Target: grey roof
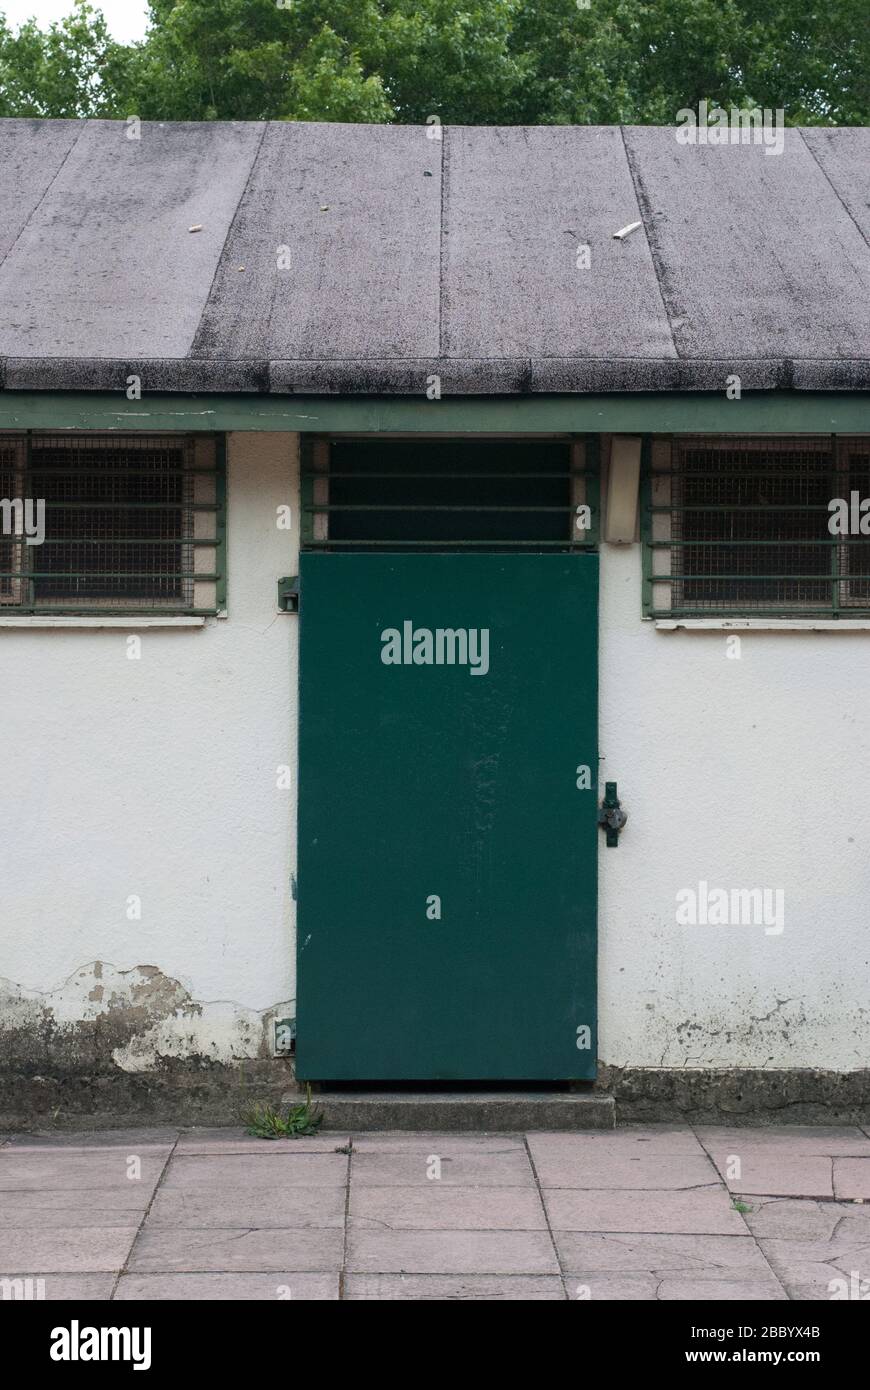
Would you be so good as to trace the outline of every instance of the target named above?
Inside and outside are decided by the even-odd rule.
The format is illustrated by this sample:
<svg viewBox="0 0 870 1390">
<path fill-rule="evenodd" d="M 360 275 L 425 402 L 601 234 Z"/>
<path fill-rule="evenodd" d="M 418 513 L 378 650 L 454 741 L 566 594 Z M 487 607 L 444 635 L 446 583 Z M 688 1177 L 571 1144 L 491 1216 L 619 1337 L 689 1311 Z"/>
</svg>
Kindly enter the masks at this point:
<svg viewBox="0 0 870 1390">
<path fill-rule="evenodd" d="M 281 123 L 143 124 L 136 140 L 125 122 L 5 120 L 0 123 L 0 377 L 7 389 L 124 389 L 128 374 L 141 375 L 143 390 L 417 394 L 438 374 L 443 394 L 723 389 L 727 374 L 738 373 L 745 388 L 870 389 L 870 129 L 789 128 L 779 156 L 759 145 L 695 146 L 677 143 L 675 127 L 444 127 L 440 141 L 420 127 Z M 612 234 L 636 220 L 643 225 L 620 241 Z M 589 246 L 590 268 L 576 264 L 580 244 Z"/>
</svg>

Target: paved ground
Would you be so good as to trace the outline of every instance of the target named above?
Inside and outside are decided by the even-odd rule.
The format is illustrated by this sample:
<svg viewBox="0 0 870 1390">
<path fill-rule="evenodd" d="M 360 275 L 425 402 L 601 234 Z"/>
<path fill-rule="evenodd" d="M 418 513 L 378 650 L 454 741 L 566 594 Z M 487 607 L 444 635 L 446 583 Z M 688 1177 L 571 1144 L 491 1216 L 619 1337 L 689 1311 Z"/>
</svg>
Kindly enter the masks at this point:
<svg viewBox="0 0 870 1390">
<path fill-rule="evenodd" d="M 661 1126 L 582 1134 L 532 1133 L 525 1135 L 337 1134 L 270 1143 L 230 1130 L 156 1130 L 0 1139 L 0 1277 L 43 1279 L 45 1299 L 624 1299 L 821 1299 L 870 1296 L 870 1136 L 859 1128 L 693 1129 Z"/>
</svg>

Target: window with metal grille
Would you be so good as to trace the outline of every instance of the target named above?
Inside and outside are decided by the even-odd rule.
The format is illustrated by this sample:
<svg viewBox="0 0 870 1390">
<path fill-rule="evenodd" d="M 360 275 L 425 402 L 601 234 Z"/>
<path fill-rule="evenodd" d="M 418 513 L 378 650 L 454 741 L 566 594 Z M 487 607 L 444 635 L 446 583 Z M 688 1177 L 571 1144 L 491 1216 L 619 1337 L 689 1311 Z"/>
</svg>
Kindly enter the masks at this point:
<svg viewBox="0 0 870 1390">
<path fill-rule="evenodd" d="M 831 437 L 685 437 L 647 442 L 643 485 L 644 613 L 652 617 L 870 617 L 870 537 L 852 525 L 847 534 L 831 534 L 832 502 L 841 498 L 854 520 L 859 499 L 870 499 L 870 439 Z"/>
<path fill-rule="evenodd" d="M 216 435 L 121 436 L 116 434 L 32 433 L 25 435 L 0 435 L 0 600 L 4 613 L 40 614 L 147 613 L 212 614 L 226 607 L 224 439 Z"/>
<path fill-rule="evenodd" d="M 594 546 L 597 538 L 597 467 L 596 440 L 557 438 L 323 439 L 307 437 L 302 450 L 303 544 L 306 549 L 353 550 L 567 550 Z"/>
</svg>

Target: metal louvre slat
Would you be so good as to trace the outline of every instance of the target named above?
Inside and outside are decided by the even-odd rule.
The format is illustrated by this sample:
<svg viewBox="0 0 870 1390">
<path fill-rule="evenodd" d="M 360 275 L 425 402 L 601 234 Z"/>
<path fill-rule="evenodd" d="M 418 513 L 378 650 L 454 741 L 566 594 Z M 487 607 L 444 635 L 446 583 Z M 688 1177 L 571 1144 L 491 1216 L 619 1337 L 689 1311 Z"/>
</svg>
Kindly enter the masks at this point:
<svg viewBox="0 0 870 1390">
<path fill-rule="evenodd" d="M 593 547 L 597 541 L 597 440 L 548 439 L 496 440 L 307 440 L 302 447 L 303 548 L 326 550 L 462 550 L 472 548 L 504 552 L 530 549 L 566 551 Z"/>
</svg>

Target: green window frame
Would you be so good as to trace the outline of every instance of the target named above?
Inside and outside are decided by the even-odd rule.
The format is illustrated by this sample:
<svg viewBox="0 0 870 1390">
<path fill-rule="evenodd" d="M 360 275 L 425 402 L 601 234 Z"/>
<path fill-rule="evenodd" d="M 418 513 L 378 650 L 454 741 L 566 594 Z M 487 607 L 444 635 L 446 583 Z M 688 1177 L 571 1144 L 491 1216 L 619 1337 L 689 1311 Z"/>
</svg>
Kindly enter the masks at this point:
<svg viewBox="0 0 870 1390">
<path fill-rule="evenodd" d="M 776 618 L 856 619 L 870 617 L 870 534 L 831 534 L 831 505 L 835 499 L 870 498 L 870 436 L 798 435 L 788 436 L 686 435 L 644 438 L 642 456 L 641 517 L 644 616 L 655 619 Z"/>
<path fill-rule="evenodd" d="M 599 445 L 597 436 L 401 437 L 304 435 L 301 442 L 302 546 L 305 550 L 470 551 L 513 552 L 595 550 L 599 536 Z"/>
<path fill-rule="evenodd" d="M 212 433 L 162 434 L 33 430 L 0 433 L 0 617 L 44 615 L 212 616 L 226 612 L 227 590 L 226 536 L 226 436 Z M 43 517 L 39 531 L 34 523 L 38 513 Z"/>
</svg>

